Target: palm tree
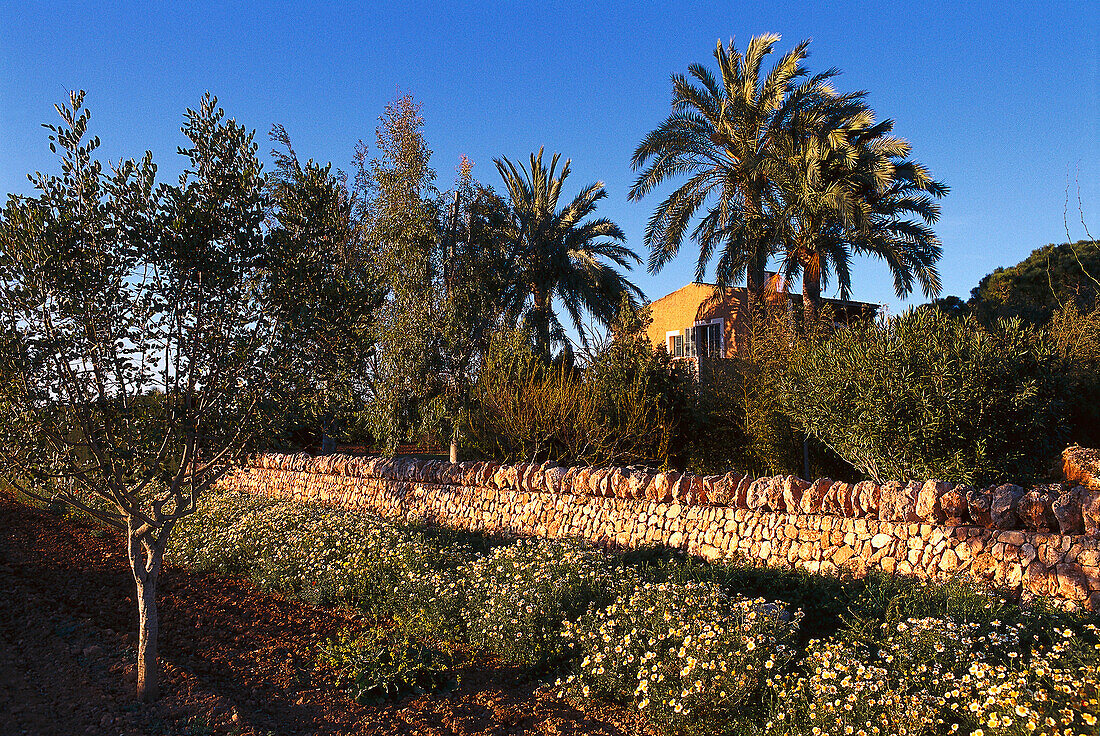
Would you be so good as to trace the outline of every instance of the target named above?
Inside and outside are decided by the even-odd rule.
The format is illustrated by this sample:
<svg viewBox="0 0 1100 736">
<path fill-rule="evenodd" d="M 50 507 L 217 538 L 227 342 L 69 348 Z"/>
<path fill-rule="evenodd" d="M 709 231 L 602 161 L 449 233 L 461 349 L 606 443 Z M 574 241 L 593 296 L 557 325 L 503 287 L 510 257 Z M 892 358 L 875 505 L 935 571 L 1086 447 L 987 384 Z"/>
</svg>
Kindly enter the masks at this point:
<svg viewBox="0 0 1100 736">
<path fill-rule="evenodd" d="M 647 224 L 644 241 L 649 248 L 648 270 L 655 274 L 678 253 L 690 222 L 702 208 L 706 211 L 690 234 L 700 247 L 695 276 L 701 281 L 716 250 L 721 249 L 716 268 L 717 283 L 725 285 L 746 276 L 751 305 L 762 296 L 766 263 L 781 235 L 776 212 L 782 208 L 776 185 L 780 161 L 776 145 L 803 112 L 812 107 L 829 91 L 826 81 L 837 73 L 834 69 L 799 82 L 807 73 L 801 62 L 806 58 L 808 41 L 801 43 L 780 58 L 765 78 L 761 76 L 761 63 L 781 37 L 768 33 L 751 39 L 743 57 L 730 40 L 728 47 L 719 42 L 714 54 L 721 76 L 721 82 L 702 64 L 693 64 L 688 69 L 697 84 L 679 74 L 673 75 L 672 114 L 640 143 L 633 155 L 632 168 L 640 173 L 628 196 L 638 201 L 669 178 L 685 174 L 691 177 L 659 205 Z"/>
<path fill-rule="evenodd" d="M 587 344 L 582 319 L 585 311 L 603 325 L 611 325 L 624 296 L 633 301 L 642 292 L 616 269 L 615 265 L 629 270 L 642 259 L 624 245 L 625 235 L 616 224 L 605 218 L 588 219 L 595 211 L 597 202 L 607 196 L 602 182 L 587 185 L 564 207 L 557 207 L 563 184 L 569 173 L 570 160 L 558 171 L 559 154 L 554 154 L 549 168 L 543 166 L 543 149 L 530 157 L 530 170 L 505 158 L 494 161 L 505 185 L 509 200 L 501 230 L 511 255 L 512 268 L 511 283 L 505 302 L 505 313 L 518 320 L 533 333 L 537 353 L 549 362 L 553 343 L 569 346 L 563 326 L 554 311 L 554 299 L 560 301 L 580 335 L 583 344 Z"/>
<path fill-rule="evenodd" d="M 934 297 L 941 289 L 936 265 L 943 251 L 930 226 L 938 219 L 939 208 L 934 199 L 945 195 L 948 187 L 932 179 L 925 167 L 907 158 L 911 151 L 910 143 L 892 136 L 893 120 L 875 124 L 873 112 L 862 104 L 862 92 L 843 98 L 821 100 L 812 115 L 813 123 L 794 126 L 781 145 L 788 150 L 780 187 L 783 204 L 783 272 L 787 283 L 801 274 L 803 289 L 804 324 L 810 325 L 819 314 L 822 286 L 827 284 L 831 273 L 836 275 L 841 298 L 851 297 L 850 261 L 853 254 L 868 255 L 884 259 L 893 273 L 897 296 L 907 296 L 918 281 L 927 297 Z"/>
</svg>

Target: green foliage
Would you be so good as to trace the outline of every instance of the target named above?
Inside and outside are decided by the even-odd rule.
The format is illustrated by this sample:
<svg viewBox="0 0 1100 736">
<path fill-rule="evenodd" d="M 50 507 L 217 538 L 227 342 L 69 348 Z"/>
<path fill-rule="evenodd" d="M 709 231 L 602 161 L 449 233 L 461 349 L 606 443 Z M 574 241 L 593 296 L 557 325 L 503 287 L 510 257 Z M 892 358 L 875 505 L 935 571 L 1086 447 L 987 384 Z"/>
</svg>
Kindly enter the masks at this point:
<svg viewBox="0 0 1100 736">
<path fill-rule="evenodd" d="M 1052 244 L 1036 249 L 1024 260 L 1016 265 L 997 269 L 983 278 L 971 293 L 969 306 L 982 321 L 988 323 L 996 319 L 1018 317 L 1028 322 L 1045 323 L 1057 312 L 1071 306 L 1082 312 L 1089 312 L 1100 306 L 1100 241 L 1083 240 L 1075 243 Z"/>
<path fill-rule="evenodd" d="M 449 205 L 433 184 L 436 177 L 422 133 L 423 121 L 418 103 L 408 94 L 388 106 L 377 132 L 378 157 L 368 160 L 366 147 L 361 143 L 357 153 L 357 214 L 370 255 L 369 262 L 385 294 L 375 322 L 374 342 L 377 347 L 367 370 L 371 430 L 385 451 L 392 452 L 400 442 L 428 435 L 455 441 L 481 359 L 502 312 L 505 292 L 516 276 L 501 232 L 505 206 L 493 193 L 473 180 L 469 161 L 465 159 Z"/>
<path fill-rule="evenodd" d="M 800 620 L 774 603 L 731 596 L 713 583 L 644 583 L 627 590 L 608 607 L 589 612 L 574 625 L 567 626 L 566 635 L 578 661 L 576 672 L 558 683 L 566 693 L 575 697 L 599 697 L 632 703 L 654 723 L 671 733 L 705 734 L 729 732 L 732 720 L 758 720 L 765 682 L 772 670 L 781 670 L 793 656 L 792 638 Z"/>
<path fill-rule="evenodd" d="M 293 447 L 323 445 L 326 437 L 339 436 L 346 441 L 363 438 L 355 432 L 363 424 L 365 388 L 364 381 L 373 353 L 373 322 L 384 295 L 364 250 L 363 237 L 355 217 L 356 199 L 342 174 L 311 160 L 301 164 L 284 128 L 275 125 L 270 136 L 279 147 L 272 151 L 277 166 L 266 182 L 269 205 L 266 245 L 263 257 L 264 310 L 279 326 L 281 344 L 285 346 L 292 365 L 281 388 L 278 407 L 264 407 L 286 418 L 274 443 Z"/>
<path fill-rule="evenodd" d="M 641 259 L 623 244 L 626 236 L 617 225 L 605 218 L 591 218 L 599 201 L 608 196 L 601 181 L 586 186 L 566 205 L 558 207 L 562 187 L 571 170 L 569 159 L 558 172 L 559 154 L 554 154 L 549 168 L 542 164 L 543 149 L 530 157 L 530 169 L 503 158 L 495 161 L 509 198 L 499 232 L 509 254 L 509 283 L 504 295 L 504 310 L 514 325 L 516 321 L 533 336 L 535 353 L 545 362 L 550 363 L 552 343 L 561 345 L 567 352 L 571 347 L 554 307 L 555 299 L 561 302 L 584 342 L 585 338 L 581 317 L 585 311 L 604 326 L 611 324 L 624 298 L 633 305 L 642 292 L 615 268 L 629 269 Z"/>
<path fill-rule="evenodd" d="M 376 340 L 379 352 L 371 373 L 371 424 L 373 433 L 390 452 L 404 439 L 423 430 L 421 410 L 430 396 L 432 311 L 437 302 L 435 288 L 439 265 L 439 214 L 436 208 L 435 172 L 429 166 L 430 153 L 423 139 L 420 105 L 408 94 L 388 105 L 377 132 L 378 157 L 368 160 L 366 144 L 360 143 L 357 153 L 360 221 L 371 257 L 371 264 L 387 294 L 378 316 Z"/>
<path fill-rule="evenodd" d="M 1100 447 L 1100 306 L 1089 312 L 1082 312 L 1071 305 L 1055 312 L 1045 328 L 1057 357 L 1058 372 L 1066 399 L 1066 419 L 1070 429 L 1070 441 L 1086 447 Z"/>
<path fill-rule="evenodd" d="M 807 40 L 782 56 L 768 73 L 762 73 L 763 61 L 780 39 L 775 33 L 752 37 L 743 55 L 733 44 L 718 43 L 714 53 L 721 79 L 700 63 L 688 67 L 693 81 L 681 74 L 673 75 L 672 114 L 640 142 L 632 157 L 632 168 L 641 171 L 628 196 L 637 201 L 671 178 L 689 174 L 689 179 L 658 205 L 647 226 L 644 243 L 650 248 L 649 272 L 657 272 L 678 253 L 692 217 L 710 203 L 691 236 L 700 246 L 695 277 L 701 281 L 716 250 L 719 254 L 715 273 L 719 284 L 729 284 L 746 274 L 751 299 L 759 299 L 764 287 L 764 267 L 778 238 L 783 205 L 776 195 L 782 157 L 777 142 L 791 130 L 794 113 L 822 99 L 834 70 L 800 83 L 807 72 L 802 63 L 807 55 Z"/>
<path fill-rule="evenodd" d="M 384 625 L 358 638 L 343 637 L 327 645 L 323 658 L 340 673 L 351 694 L 368 702 L 452 685 L 456 653 L 469 646 L 541 674 L 556 663 L 563 671 L 555 690 L 567 699 L 607 698 L 639 707 L 658 728 L 681 733 L 782 734 L 801 736 L 856 733 L 900 733 L 899 722 L 910 733 L 939 736 L 957 721 L 960 733 L 1024 734 L 1032 718 L 1049 733 L 1048 717 L 1067 722 L 1084 734 L 1098 707 L 1096 685 L 1100 664 L 1095 614 L 1070 614 L 1033 601 L 1027 608 L 967 577 L 941 584 L 882 573 L 860 580 L 793 570 L 765 569 L 750 561 L 714 565 L 668 550 L 638 550 L 621 556 L 573 543 L 532 540 L 501 546 L 500 540 L 416 526 L 395 526 L 359 512 L 303 506 L 235 493 L 207 495 L 196 514 L 183 522 L 172 551 L 180 562 L 249 574 L 261 584 L 310 600 L 362 605 Z M 333 581 L 325 596 L 317 597 L 315 581 Z"/>
<path fill-rule="evenodd" d="M 1019 322 L 1000 322 L 986 329 L 972 318 L 954 319 L 937 310 L 916 310 L 877 324 L 842 329 L 795 345 L 782 395 L 788 413 L 846 460 L 872 478 L 937 478 L 962 482 L 1025 482 L 1043 477 L 1067 436 L 1066 399 L 1058 354 L 1048 336 Z"/>
<path fill-rule="evenodd" d="M 340 684 L 354 700 L 362 704 L 376 704 L 410 695 L 454 689 L 458 683 L 453 671 L 455 663 L 453 656 L 442 650 L 424 646 L 401 631 L 375 628 L 356 636 L 342 635 L 324 646 L 318 659 L 323 664 L 333 668 L 338 672 Z"/>
<path fill-rule="evenodd" d="M 525 332 L 519 331 L 498 335 L 488 352 L 474 395 L 476 400 L 469 418 L 468 436 L 471 448 L 490 457 L 544 459 L 593 465 L 638 463 L 667 464 L 673 456 L 681 454 L 692 419 L 690 377 L 662 352 L 654 352 L 645 337 L 648 310 L 636 311 L 624 296 L 611 338 L 581 372 L 561 365 L 549 366 L 535 353 Z"/>
<path fill-rule="evenodd" d="M 185 115 L 184 171 L 176 185 L 157 184 L 151 154 L 118 163 L 107 172 L 95 157 L 100 141 L 88 135 L 89 112 L 83 107 L 83 93 L 72 93 L 68 105 L 58 106 L 62 124 L 49 126 L 51 149 L 59 155 L 61 175 L 35 175 L 35 197 L 10 196 L 0 218 L 0 331 L 3 335 L 0 373 L 21 378 L 3 383 L 0 406 L 6 407 L 3 468 L 10 480 L 31 477 L 40 485 L 23 491 L 52 494 L 121 529 L 129 520 L 149 555 L 156 559 L 175 520 L 194 509 L 194 500 L 264 429 L 265 418 L 256 409 L 269 394 L 284 365 L 274 323 L 265 316 L 258 288 L 258 260 L 263 252 L 264 180 L 252 133 L 229 118 L 209 94 Z"/>
</svg>

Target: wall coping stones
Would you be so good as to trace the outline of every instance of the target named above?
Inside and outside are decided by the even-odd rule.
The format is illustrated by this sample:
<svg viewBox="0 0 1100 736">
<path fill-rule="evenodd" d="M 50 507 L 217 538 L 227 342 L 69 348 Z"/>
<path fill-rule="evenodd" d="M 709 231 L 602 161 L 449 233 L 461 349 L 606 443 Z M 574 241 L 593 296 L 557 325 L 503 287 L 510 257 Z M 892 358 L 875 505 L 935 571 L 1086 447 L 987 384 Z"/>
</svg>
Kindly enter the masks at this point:
<svg viewBox="0 0 1100 736">
<path fill-rule="evenodd" d="M 851 484 L 825 478 L 809 481 L 793 476 L 753 478 L 734 472 L 719 476 L 706 476 L 634 466 L 622 467 L 563 467 L 553 462 L 505 464 L 491 461 L 451 462 L 410 458 L 373 458 L 332 455 L 312 457 L 305 454 L 263 454 L 250 459 L 249 468 L 279 470 L 354 478 L 519 491 L 532 494 L 562 494 L 586 497 L 658 501 L 676 507 L 670 518 L 697 507 L 721 507 L 753 511 L 919 523 L 950 526 L 1100 536 L 1100 451 L 1071 446 L 1064 454 L 1067 483 L 1042 485 L 1029 490 L 1010 483 L 983 489 L 936 480 L 876 483 L 867 481 Z"/>
</svg>

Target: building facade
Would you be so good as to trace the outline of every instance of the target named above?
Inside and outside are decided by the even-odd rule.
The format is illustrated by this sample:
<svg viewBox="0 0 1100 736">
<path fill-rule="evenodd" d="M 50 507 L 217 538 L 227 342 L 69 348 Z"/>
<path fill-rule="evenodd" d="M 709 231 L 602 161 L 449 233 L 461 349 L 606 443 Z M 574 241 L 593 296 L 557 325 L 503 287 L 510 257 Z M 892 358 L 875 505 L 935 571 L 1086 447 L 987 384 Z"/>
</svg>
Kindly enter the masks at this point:
<svg viewBox="0 0 1100 736">
<path fill-rule="evenodd" d="M 712 284 L 694 282 L 650 303 L 652 320 L 648 333 L 649 338 L 655 347 L 662 346 L 674 357 L 692 358 L 701 357 L 715 357 L 732 358 L 737 356 L 749 333 L 747 290 L 742 287 L 718 287 Z M 877 315 L 880 305 L 855 301 L 824 299 L 837 322 L 847 322 L 853 319 L 871 319 Z M 788 300 L 797 315 L 802 311 L 801 295 L 795 294 L 774 295 Z"/>
</svg>

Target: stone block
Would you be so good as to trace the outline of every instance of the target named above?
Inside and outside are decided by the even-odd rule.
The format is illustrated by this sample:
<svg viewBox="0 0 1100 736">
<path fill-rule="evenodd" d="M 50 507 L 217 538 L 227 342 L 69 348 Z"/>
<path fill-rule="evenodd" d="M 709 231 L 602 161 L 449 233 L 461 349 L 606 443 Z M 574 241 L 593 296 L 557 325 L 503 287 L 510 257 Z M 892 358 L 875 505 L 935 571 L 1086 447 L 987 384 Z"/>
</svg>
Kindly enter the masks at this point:
<svg viewBox="0 0 1100 736">
<path fill-rule="evenodd" d="M 799 503 L 799 510 L 804 514 L 816 514 L 821 513 L 823 500 L 833 482 L 830 478 L 826 478 L 816 480 L 809 488 L 804 490 Z"/>
<path fill-rule="evenodd" d="M 992 489 L 983 489 L 971 488 L 967 493 L 967 505 L 969 514 L 973 523 L 978 526 L 988 528 L 993 528 L 993 522 L 991 514 L 992 496 Z"/>
<path fill-rule="evenodd" d="M 1053 502 L 1056 496 L 1039 489 L 1034 489 L 1025 493 L 1019 500 L 1017 514 L 1023 526 L 1030 530 L 1047 532 L 1057 527 L 1057 520 L 1053 512 Z"/>
<path fill-rule="evenodd" d="M 810 483 L 800 478 L 793 476 L 789 476 L 785 481 L 783 485 L 783 500 L 784 510 L 790 513 L 798 513 L 800 510 L 802 498 L 807 489 L 811 487 Z"/>
<path fill-rule="evenodd" d="M 1088 489 L 1082 486 L 1076 486 L 1063 491 L 1052 503 L 1052 510 L 1057 522 L 1060 533 L 1064 535 L 1080 534 L 1084 532 L 1083 506 Z"/>
<path fill-rule="evenodd" d="M 879 519 L 894 521 L 904 521 L 907 514 L 899 515 L 899 509 L 904 510 L 904 493 L 906 489 L 906 484 L 899 481 L 890 481 L 881 486 L 881 492 L 879 510 Z"/>
<path fill-rule="evenodd" d="M 1071 485 L 1079 485 L 1089 490 L 1100 491 L 1100 450 L 1071 446 L 1064 451 L 1062 457 L 1062 471 L 1067 482 Z"/>
<path fill-rule="evenodd" d="M 947 517 L 941 502 L 943 496 L 955 486 L 942 481 L 930 480 L 923 483 L 917 497 L 915 511 L 920 518 L 930 523 L 941 524 L 945 522 Z"/>
<path fill-rule="evenodd" d="M 1072 601 L 1083 601 L 1089 596 L 1088 581 L 1084 571 L 1079 565 L 1071 563 L 1069 564 L 1060 564 L 1056 566 L 1057 585 L 1056 594 L 1061 598 Z"/>
<path fill-rule="evenodd" d="M 754 480 L 749 487 L 746 496 L 746 505 L 749 510 L 758 511 L 767 509 L 768 491 L 773 480 L 774 479 L 765 477 Z"/>
<path fill-rule="evenodd" d="M 667 503 L 671 501 L 673 497 L 673 487 L 680 477 L 680 473 L 673 471 L 657 473 L 654 480 L 655 490 L 655 500 L 662 503 Z"/>
<path fill-rule="evenodd" d="M 1017 511 L 1019 502 L 1025 493 L 1025 489 L 1013 484 L 1004 484 L 993 489 L 992 493 L 990 511 L 993 527 L 1000 529 L 1015 529 L 1020 527 L 1020 521 Z"/>
</svg>

